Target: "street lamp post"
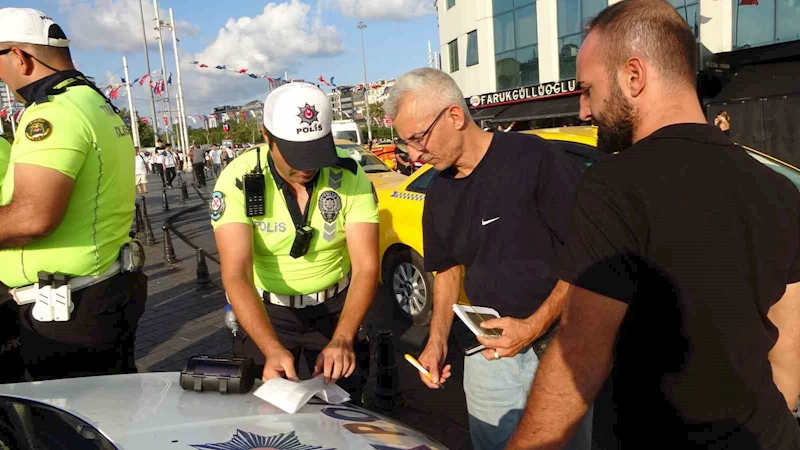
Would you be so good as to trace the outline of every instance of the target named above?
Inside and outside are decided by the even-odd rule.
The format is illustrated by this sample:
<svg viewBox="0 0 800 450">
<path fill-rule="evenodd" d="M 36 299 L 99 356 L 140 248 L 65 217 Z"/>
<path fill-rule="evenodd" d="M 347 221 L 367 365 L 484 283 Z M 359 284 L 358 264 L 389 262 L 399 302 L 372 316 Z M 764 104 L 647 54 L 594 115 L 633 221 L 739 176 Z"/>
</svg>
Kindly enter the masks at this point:
<svg viewBox="0 0 800 450">
<path fill-rule="evenodd" d="M 147 74 L 151 76 L 151 70 L 148 49 L 147 44 L 145 23 L 142 2 L 142 0 L 139 0 L 140 12 L 142 24 L 143 42 L 145 59 Z M 151 110 L 153 117 L 152 126 L 154 134 L 154 146 L 156 141 L 158 138 L 158 129 L 156 108 L 152 90 L 148 88 Z"/>
<path fill-rule="evenodd" d="M 179 114 L 179 131 L 181 135 L 179 139 L 182 143 L 183 151 L 188 152 L 189 143 L 188 134 L 188 125 L 186 122 L 186 117 L 182 85 L 182 81 L 178 46 L 178 42 L 176 28 L 176 24 L 172 8 L 169 9 L 170 23 L 170 28 L 172 32 L 173 45 L 176 69 L 178 90 L 177 103 Z"/>
<path fill-rule="evenodd" d="M 154 0 L 155 17 L 156 25 L 157 23 L 156 29 L 158 33 L 157 37 L 162 68 L 162 79 L 164 83 L 166 98 L 166 110 L 168 119 L 166 128 L 167 132 L 167 140 L 173 139 L 170 137 L 175 135 L 172 127 L 174 120 L 171 107 L 169 85 L 167 82 L 167 75 L 164 55 L 163 46 L 163 42 L 161 30 L 164 25 L 160 19 L 158 4 L 158 0 Z M 176 141 L 176 146 L 178 145 Z"/>
<path fill-rule="evenodd" d="M 357 27 L 360 31 L 361 35 L 362 53 L 365 89 L 364 94 L 364 98 L 366 114 L 366 118 L 368 131 L 368 138 L 371 142 L 372 139 L 371 122 L 369 107 L 368 95 L 369 85 L 367 79 L 366 60 L 365 55 L 364 42 L 364 38 L 363 31 L 367 26 L 363 21 L 359 21 Z"/>
</svg>

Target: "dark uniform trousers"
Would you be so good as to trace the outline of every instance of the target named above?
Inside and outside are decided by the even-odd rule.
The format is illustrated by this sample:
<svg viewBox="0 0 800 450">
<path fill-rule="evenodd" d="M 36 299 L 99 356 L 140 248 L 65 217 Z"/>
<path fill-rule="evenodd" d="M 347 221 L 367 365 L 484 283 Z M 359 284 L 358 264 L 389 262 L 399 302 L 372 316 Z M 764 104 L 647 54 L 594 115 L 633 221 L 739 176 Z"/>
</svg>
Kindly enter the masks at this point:
<svg viewBox="0 0 800 450">
<path fill-rule="evenodd" d="M 28 373 L 36 380 L 101 375 L 136 373 L 134 347 L 137 324 L 144 311 L 147 295 L 147 277 L 140 271 L 119 275 L 71 294 L 75 307 L 68 322 L 38 322 L 31 317 L 32 304 L 20 306 L 20 337 L 22 358 Z"/>
<path fill-rule="evenodd" d="M 24 366 L 20 352 L 20 347 L 18 311 L 19 307 L 10 297 L 5 297 L 4 286 L 0 285 L 0 383 L 7 383 L 23 381 Z"/>
<path fill-rule="evenodd" d="M 281 343 L 295 358 L 295 369 L 299 372 L 299 364 L 301 353 L 305 359 L 310 372 L 313 372 L 317 357 L 330 341 L 336 328 L 344 305 L 348 290 L 346 289 L 319 305 L 299 309 L 271 304 L 266 300 L 265 306 L 272 325 Z M 357 339 L 354 344 L 357 362 L 355 372 L 348 378 L 342 378 L 336 383 L 349 393 L 354 404 L 361 404 L 364 385 L 368 376 L 369 353 L 368 344 Z M 236 357 L 252 358 L 255 362 L 258 376 L 262 373 L 266 359 L 257 346 L 241 329 L 234 341 L 234 353 Z"/>
</svg>

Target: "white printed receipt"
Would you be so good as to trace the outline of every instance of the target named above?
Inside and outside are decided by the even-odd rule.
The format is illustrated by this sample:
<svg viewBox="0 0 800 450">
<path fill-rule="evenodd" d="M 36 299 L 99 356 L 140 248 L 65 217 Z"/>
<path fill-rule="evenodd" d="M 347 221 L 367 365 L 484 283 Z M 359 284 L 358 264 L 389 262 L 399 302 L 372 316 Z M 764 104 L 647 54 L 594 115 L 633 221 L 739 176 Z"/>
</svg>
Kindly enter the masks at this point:
<svg viewBox="0 0 800 450">
<path fill-rule="evenodd" d="M 274 378 L 266 382 L 255 391 L 254 395 L 288 413 L 293 414 L 305 405 L 311 397 L 316 396 L 327 403 L 335 405 L 341 404 L 350 400 L 349 394 L 343 389 L 334 383 L 325 385 L 323 374 L 309 380 L 297 382 L 281 378 Z"/>
</svg>

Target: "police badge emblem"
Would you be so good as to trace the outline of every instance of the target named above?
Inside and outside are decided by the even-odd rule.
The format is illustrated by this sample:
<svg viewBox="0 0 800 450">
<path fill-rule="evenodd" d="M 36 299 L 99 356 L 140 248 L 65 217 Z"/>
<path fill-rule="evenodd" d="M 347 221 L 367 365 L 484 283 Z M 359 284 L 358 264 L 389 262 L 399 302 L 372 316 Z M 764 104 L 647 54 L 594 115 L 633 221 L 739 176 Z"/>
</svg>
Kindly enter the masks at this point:
<svg viewBox="0 0 800 450">
<path fill-rule="evenodd" d="M 331 448 L 325 448 L 317 446 L 304 444 L 297 438 L 294 431 L 268 436 L 263 436 L 258 434 L 237 429 L 235 434 L 230 441 L 219 443 L 195 444 L 190 444 L 190 447 L 199 450 L 259 450 L 263 449 L 286 450 L 336 450 Z"/>
<path fill-rule="evenodd" d="M 209 206 L 211 219 L 215 221 L 219 220 L 225 211 L 225 207 L 224 194 L 219 191 L 212 192 L 211 199 Z"/>
<path fill-rule="evenodd" d="M 30 140 L 36 142 L 44 140 L 52 134 L 52 126 L 49 121 L 39 118 L 31 120 L 25 129 L 25 136 Z"/>
<path fill-rule="evenodd" d="M 337 218 L 342 207 L 342 202 L 338 193 L 334 191 L 326 191 L 320 194 L 318 202 L 319 208 L 324 220 L 328 223 L 333 223 Z"/>
</svg>

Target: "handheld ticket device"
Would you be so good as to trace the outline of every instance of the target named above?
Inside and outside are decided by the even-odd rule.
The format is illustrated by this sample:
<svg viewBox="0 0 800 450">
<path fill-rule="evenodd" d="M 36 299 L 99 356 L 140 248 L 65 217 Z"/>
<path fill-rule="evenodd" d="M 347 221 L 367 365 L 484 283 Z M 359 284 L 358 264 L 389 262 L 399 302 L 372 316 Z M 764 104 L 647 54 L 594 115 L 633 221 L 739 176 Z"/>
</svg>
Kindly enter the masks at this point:
<svg viewBox="0 0 800 450">
<path fill-rule="evenodd" d="M 246 217 L 252 217 L 263 216 L 265 213 L 265 180 L 262 169 L 260 159 L 260 147 L 256 147 L 257 159 L 257 164 L 253 171 L 244 175 L 243 179 L 245 203 Z"/>
<path fill-rule="evenodd" d="M 249 358 L 220 358 L 202 355 L 190 357 L 181 373 L 180 378 L 180 385 L 185 390 L 198 392 L 213 391 L 224 394 L 233 393 L 245 394 L 249 392 L 253 385 L 257 374 L 253 360 Z"/>
</svg>

